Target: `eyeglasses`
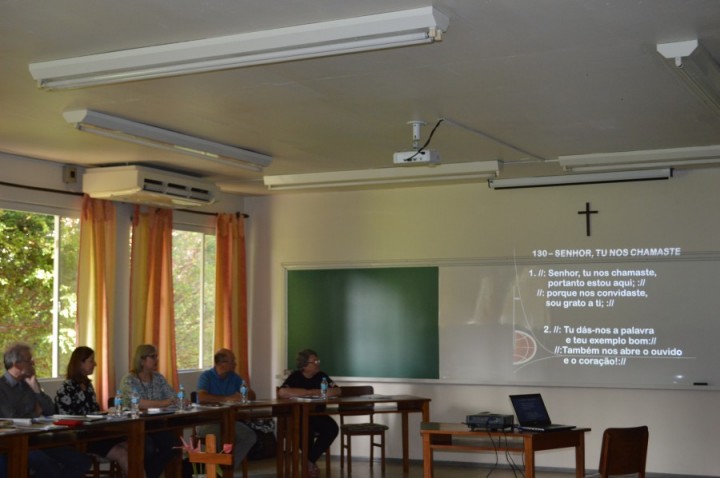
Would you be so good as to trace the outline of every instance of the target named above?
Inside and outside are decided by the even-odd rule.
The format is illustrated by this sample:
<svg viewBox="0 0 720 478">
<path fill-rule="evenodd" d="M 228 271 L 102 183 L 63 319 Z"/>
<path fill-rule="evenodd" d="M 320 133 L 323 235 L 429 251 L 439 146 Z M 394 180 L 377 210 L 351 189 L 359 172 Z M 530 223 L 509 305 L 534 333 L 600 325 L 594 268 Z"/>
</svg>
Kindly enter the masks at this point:
<svg viewBox="0 0 720 478">
<path fill-rule="evenodd" d="M 308 361 L 308 364 L 314 364 L 318 365 L 322 362 L 318 359 L 313 361 Z"/>
<path fill-rule="evenodd" d="M 144 358 L 149 358 L 156 359 L 158 358 L 158 354 L 149 354 L 151 355 L 146 355 L 142 357 Z"/>
</svg>

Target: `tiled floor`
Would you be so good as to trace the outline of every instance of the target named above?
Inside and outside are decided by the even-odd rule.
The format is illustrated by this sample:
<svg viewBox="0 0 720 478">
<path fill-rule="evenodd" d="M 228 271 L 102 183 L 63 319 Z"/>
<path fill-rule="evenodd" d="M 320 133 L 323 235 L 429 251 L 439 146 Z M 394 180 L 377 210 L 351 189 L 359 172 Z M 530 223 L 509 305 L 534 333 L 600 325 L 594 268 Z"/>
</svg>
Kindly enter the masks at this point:
<svg viewBox="0 0 720 478">
<path fill-rule="evenodd" d="M 495 469 L 484 466 L 478 466 L 466 464 L 436 463 L 434 469 L 434 478 L 520 478 L 524 477 L 523 469 L 511 471 L 506 464 Z M 390 460 L 386 461 L 386 471 L 384 475 L 380 472 L 380 463 L 375 463 L 371 469 L 367 460 L 359 459 L 353 461 L 351 478 L 423 478 L 422 462 L 418 461 L 412 462 L 409 473 L 404 475 L 400 461 Z M 250 461 L 249 472 L 251 478 L 270 478 L 276 476 L 274 460 Z M 535 474 L 537 478 L 569 478 L 574 476 L 574 472 L 539 471 Z M 339 458 L 333 456 L 330 478 L 348 478 L 347 469 L 341 472 Z M 325 478 L 324 458 L 319 463 L 321 470 L 320 478 Z"/>
</svg>

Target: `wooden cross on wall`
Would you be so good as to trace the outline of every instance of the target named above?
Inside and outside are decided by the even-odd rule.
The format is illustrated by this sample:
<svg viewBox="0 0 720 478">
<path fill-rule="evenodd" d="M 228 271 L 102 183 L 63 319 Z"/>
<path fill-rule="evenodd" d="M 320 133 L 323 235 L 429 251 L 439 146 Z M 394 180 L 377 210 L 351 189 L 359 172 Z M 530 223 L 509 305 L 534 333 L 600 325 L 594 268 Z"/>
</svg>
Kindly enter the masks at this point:
<svg viewBox="0 0 720 478">
<path fill-rule="evenodd" d="M 590 203 L 586 201 L 586 206 L 585 210 L 581 211 L 578 211 L 578 214 L 587 216 L 586 217 L 586 234 L 588 237 L 591 236 L 591 214 L 598 214 L 599 212 L 600 211 L 590 209 Z"/>
</svg>

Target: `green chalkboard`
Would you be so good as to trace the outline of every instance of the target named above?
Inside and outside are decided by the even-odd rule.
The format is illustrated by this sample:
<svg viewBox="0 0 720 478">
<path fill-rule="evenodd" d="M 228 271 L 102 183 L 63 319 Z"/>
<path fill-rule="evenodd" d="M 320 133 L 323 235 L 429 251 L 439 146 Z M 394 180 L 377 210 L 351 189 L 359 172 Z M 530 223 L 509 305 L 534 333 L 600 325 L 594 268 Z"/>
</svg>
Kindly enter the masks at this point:
<svg viewBox="0 0 720 478">
<path fill-rule="evenodd" d="M 438 379 L 439 375 L 439 341 L 438 324 L 439 300 L 437 267 L 385 268 L 302 270 L 291 270 L 287 272 L 288 324 L 288 368 L 294 368 L 296 352 L 306 348 L 315 349 L 321 358 L 323 370 L 332 376 L 357 377 Z"/>
</svg>

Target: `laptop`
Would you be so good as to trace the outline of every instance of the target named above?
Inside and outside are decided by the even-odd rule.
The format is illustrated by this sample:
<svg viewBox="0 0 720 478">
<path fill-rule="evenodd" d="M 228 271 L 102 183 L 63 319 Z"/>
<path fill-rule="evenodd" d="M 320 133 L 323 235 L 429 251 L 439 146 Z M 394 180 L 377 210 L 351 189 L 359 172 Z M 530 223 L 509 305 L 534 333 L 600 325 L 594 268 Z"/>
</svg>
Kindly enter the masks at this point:
<svg viewBox="0 0 720 478">
<path fill-rule="evenodd" d="M 518 428 L 522 430 L 543 432 L 546 431 L 554 431 L 569 430 L 576 427 L 572 425 L 553 424 L 551 421 L 543 400 L 541 394 L 535 393 L 536 394 L 509 395 L 519 424 Z"/>
</svg>

